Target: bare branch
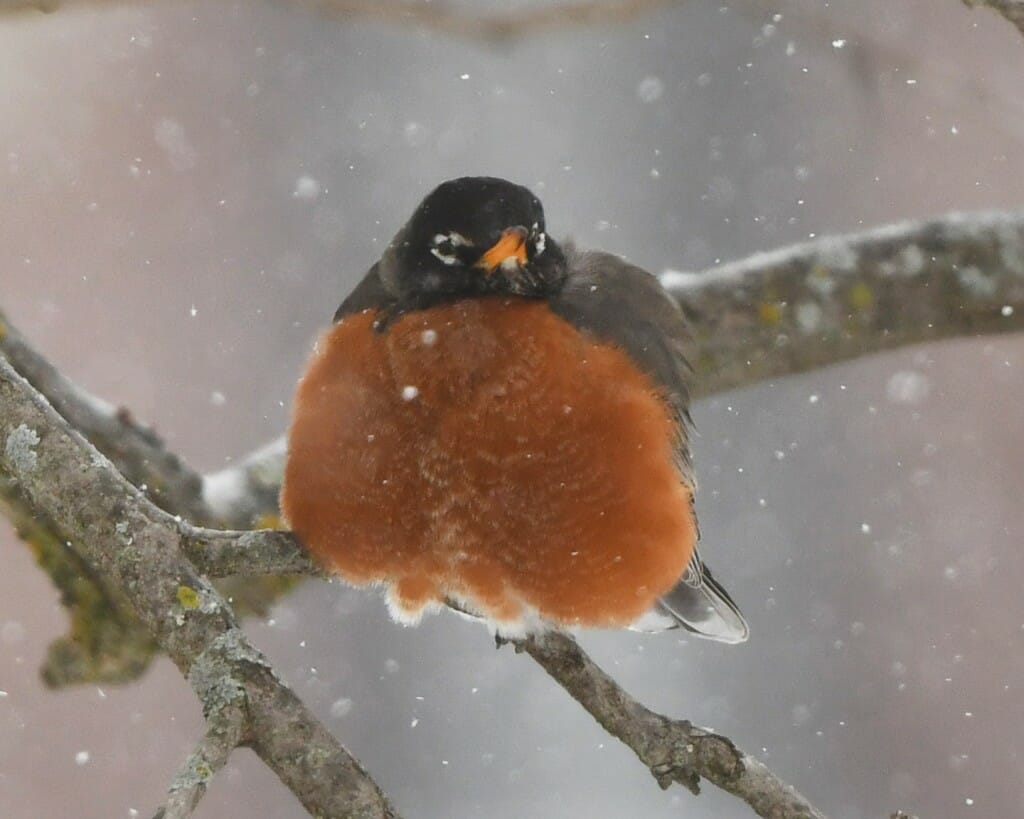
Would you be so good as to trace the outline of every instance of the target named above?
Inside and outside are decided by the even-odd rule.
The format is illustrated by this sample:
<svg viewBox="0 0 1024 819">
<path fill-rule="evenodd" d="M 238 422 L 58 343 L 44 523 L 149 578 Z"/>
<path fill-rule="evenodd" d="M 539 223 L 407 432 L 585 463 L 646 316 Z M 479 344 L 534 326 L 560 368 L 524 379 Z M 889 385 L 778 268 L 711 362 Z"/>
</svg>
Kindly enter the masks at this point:
<svg viewBox="0 0 1024 819">
<path fill-rule="evenodd" d="M 314 815 L 382 817 L 397 816 L 381 791 L 357 761 L 315 719 L 238 628 L 228 604 L 180 553 L 181 536 L 175 520 L 152 504 L 68 424 L 4 358 L 0 359 L 0 474 L 13 482 L 29 504 L 44 513 L 83 557 L 119 589 L 171 659 L 188 678 L 203 704 L 206 716 L 217 721 L 244 696 L 252 747 Z"/>
<path fill-rule="evenodd" d="M 210 782 L 225 764 L 232 751 L 240 745 L 244 736 L 245 716 L 242 702 L 237 702 L 208 720 L 208 730 L 194 751 L 188 758 L 170 786 L 166 803 L 155 814 L 153 819 L 188 819 L 205 793 Z"/>
<path fill-rule="evenodd" d="M 236 575 L 250 576 L 262 574 L 290 574 L 327 576 L 307 555 L 301 545 L 291 532 L 269 530 L 237 531 L 224 531 L 183 526 L 183 551 L 206 576 L 215 578 Z"/>
<path fill-rule="evenodd" d="M 774 775 L 762 763 L 740 750 L 728 739 L 683 720 L 672 720 L 648 709 L 629 695 L 582 651 L 571 637 L 556 632 L 516 643 L 518 650 L 526 651 L 611 734 L 630 747 L 650 770 L 663 789 L 676 781 L 697 794 L 701 777 L 745 801 L 758 815 L 767 819 L 825 819 L 825 815 L 812 806 L 798 791 Z"/>
<path fill-rule="evenodd" d="M 127 409 L 115 407 L 81 389 L 65 377 L 48 361 L 27 343 L 22 335 L 0 310 L 0 352 L 24 378 L 38 390 L 69 423 L 76 430 L 113 461 L 128 480 L 141 489 L 162 509 L 196 522 L 213 523 L 200 491 L 202 478 L 166 449 L 154 432 L 138 423 Z"/>
<path fill-rule="evenodd" d="M 966 5 L 972 8 L 984 6 L 994 9 L 1009 21 L 1016 26 L 1019 31 L 1024 35 L 1024 0 L 962 0 Z"/>
</svg>

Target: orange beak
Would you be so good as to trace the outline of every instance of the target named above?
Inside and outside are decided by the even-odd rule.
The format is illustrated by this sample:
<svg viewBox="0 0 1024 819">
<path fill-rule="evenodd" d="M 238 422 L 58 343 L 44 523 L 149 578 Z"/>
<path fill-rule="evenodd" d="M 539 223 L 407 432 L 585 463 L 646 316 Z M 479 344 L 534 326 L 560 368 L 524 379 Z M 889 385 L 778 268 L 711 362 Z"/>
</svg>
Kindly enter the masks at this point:
<svg viewBox="0 0 1024 819">
<path fill-rule="evenodd" d="M 525 228 L 517 226 L 506 229 L 499 240 L 481 256 L 474 266 L 483 269 L 489 273 L 494 271 L 508 260 L 513 259 L 520 265 L 524 265 L 527 260 L 527 242 L 528 232 Z"/>
</svg>

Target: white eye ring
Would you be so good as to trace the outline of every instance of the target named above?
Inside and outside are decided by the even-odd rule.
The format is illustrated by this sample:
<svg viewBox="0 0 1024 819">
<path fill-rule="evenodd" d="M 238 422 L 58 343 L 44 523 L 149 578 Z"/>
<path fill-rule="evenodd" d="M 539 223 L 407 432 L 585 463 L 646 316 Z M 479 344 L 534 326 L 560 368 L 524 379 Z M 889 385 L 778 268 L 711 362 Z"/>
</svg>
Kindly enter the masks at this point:
<svg viewBox="0 0 1024 819">
<path fill-rule="evenodd" d="M 450 266 L 459 264 L 459 260 L 455 254 L 444 254 L 439 248 L 435 247 L 430 249 L 430 253 L 438 259 L 444 264 Z"/>
<path fill-rule="evenodd" d="M 432 255 L 439 259 L 444 264 L 449 266 L 460 264 L 460 261 L 455 253 L 446 253 L 441 250 L 442 246 L 447 244 L 454 248 L 465 246 L 473 246 L 472 242 L 456 231 L 446 234 L 436 234 L 433 238 L 432 242 L 433 246 L 430 251 Z"/>
<path fill-rule="evenodd" d="M 539 230 L 539 224 L 535 222 L 532 226 L 532 234 L 534 242 L 534 256 L 541 255 L 544 251 L 546 246 L 546 236 L 544 232 Z"/>
</svg>

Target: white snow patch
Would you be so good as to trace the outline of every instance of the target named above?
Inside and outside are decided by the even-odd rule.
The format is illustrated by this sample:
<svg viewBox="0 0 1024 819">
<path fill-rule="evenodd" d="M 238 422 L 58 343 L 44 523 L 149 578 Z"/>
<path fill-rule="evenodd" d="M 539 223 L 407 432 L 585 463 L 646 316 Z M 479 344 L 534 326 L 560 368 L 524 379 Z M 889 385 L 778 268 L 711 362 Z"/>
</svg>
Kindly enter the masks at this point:
<svg viewBox="0 0 1024 819">
<path fill-rule="evenodd" d="M 660 284 L 667 290 L 684 290 L 696 286 L 704 278 L 700 274 L 670 269 L 665 269 L 658 277 Z"/>
<path fill-rule="evenodd" d="M 202 496 L 205 502 L 216 515 L 225 515 L 246 495 L 247 483 L 244 470 L 236 468 L 230 468 L 203 477 Z"/>
</svg>

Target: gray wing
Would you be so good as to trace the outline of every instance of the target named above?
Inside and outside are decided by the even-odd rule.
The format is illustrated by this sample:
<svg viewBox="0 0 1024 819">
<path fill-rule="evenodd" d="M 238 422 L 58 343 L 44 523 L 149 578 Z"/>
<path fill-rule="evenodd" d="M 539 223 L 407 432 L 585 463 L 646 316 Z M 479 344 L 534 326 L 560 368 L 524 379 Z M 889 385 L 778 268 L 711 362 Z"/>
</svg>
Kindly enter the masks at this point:
<svg viewBox="0 0 1024 819">
<path fill-rule="evenodd" d="M 688 380 L 692 372 L 682 353 L 689 335 L 680 309 L 651 274 L 613 255 L 596 252 L 578 252 L 570 246 L 565 248 L 570 273 L 562 292 L 549 300 L 553 312 L 601 340 L 618 346 L 665 391 L 665 396 L 676 418 L 677 436 L 675 450 L 680 477 L 690 488 L 696 488 L 688 442 L 690 426 Z M 640 630 L 659 630 L 680 626 L 702 637 L 728 643 L 745 642 L 749 633 L 747 623 L 728 593 L 715 581 L 695 548 L 689 564 L 676 586 L 659 600 L 656 610 L 635 625 Z"/>
<path fill-rule="evenodd" d="M 336 323 L 346 316 L 361 312 L 367 309 L 380 309 L 393 302 L 394 298 L 386 289 L 378 273 L 380 263 L 375 263 L 356 287 L 344 300 L 335 313 L 333 320 Z"/>
</svg>

